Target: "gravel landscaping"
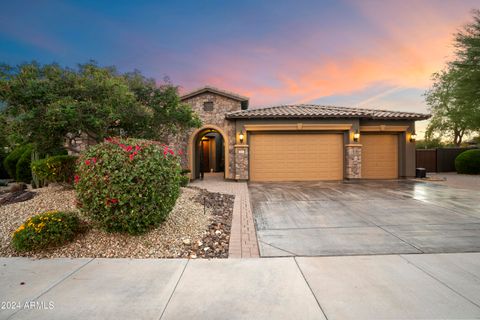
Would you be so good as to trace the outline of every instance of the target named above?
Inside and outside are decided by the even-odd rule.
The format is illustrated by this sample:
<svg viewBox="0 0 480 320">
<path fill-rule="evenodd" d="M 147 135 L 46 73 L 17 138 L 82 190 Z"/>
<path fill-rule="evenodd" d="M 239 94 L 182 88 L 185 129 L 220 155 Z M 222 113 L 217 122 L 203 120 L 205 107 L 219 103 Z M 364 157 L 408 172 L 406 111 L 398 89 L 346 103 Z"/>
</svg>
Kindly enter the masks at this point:
<svg viewBox="0 0 480 320">
<path fill-rule="evenodd" d="M 165 222 L 159 227 L 143 235 L 137 236 L 131 236 L 126 234 L 110 233 L 90 227 L 88 231 L 80 235 L 72 242 L 64 246 L 53 248 L 38 252 L 16 253 L 10 245 L 12 233 L 29 217 L 35 214 L 50 210 L 71 211 L 76 211 L 74 191 L 60 186 L 52 186 L 35 190 L 36 194 L 32 200 L 0 206 L 0 256 L 4 257 L 21 256 L 26 256 L 38 258 L 61 257 L 155 258 L 228 258 L 228 251 L 234 196 L 217 193 L 211 193 L 203 189 L 191 188 L 183 188 L 174 208 Z"/>
</svg>

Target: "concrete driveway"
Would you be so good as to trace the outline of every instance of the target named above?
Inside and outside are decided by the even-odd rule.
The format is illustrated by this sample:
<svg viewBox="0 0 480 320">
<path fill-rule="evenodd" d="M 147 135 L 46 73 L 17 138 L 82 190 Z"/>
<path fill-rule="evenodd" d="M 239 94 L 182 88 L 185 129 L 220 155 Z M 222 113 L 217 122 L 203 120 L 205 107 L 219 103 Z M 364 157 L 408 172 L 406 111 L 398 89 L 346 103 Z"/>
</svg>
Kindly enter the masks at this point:
<svg viewBox="0 0 480 320">
<path fill-rule="evenodd" d="M 280 183 L 251 183 L 249 187 L 261 257 L 284 256 L 311 256 L 428 253 L 470 252 L 480 251 L 480 190 L 458 189 L 440 185 L 409 180 L 397 181 L 314 182 Z"/>
</svg>

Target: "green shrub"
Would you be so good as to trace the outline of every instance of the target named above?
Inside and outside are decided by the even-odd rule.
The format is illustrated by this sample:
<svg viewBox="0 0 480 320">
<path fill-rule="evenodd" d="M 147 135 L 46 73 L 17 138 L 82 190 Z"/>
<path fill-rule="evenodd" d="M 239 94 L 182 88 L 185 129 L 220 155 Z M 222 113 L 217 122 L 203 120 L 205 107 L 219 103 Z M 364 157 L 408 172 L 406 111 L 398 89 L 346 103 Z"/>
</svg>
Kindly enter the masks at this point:
<svg viewBox="0 0 480 320">
<path fill-rule="evenodd" d="M 148 141 L 131 139 L 111 139 L 91 147 L 79 157 L 75 179 L 75 186 L 80 209 L 95 222 L 108 231 L 118 231 L 133 234 L 143 233 L 164 221 L 175 204 L 179 194 L 180 171 L 179 158 L 166 145 L 162 148 Z"/>
<path fill-rule="evenodd" d="M 46 248 L 47 247 L 61 245 L 69 241 L 71 241 L 80 230 L 80 221 L 77 215 L 69 212 L 51 211 L 36 215 L 26 220 L 14 233 L 12 239 L 13 247 L 18 251 L 29 251 Z"/>
<path fill-rule="evenodd" d="M 5 179 L 9 178 L 9 175 L 6 169 L 5 168 L 3 163 L 6 157 L 6 156 L 3 152 L 2 154 L 2 150 L 0 150 L 0 179 Z M 0 147 L 1 149 L 1 145 Z"/>
<path fill-rule="evenodd" d="M 22 145 L 17 147 L 9 153 L 3 162 L 5 168 L 9 176 L 14 179 L 16 178 L 16 167 L 17 163 L 25 151 L 27 151 L 30 147 L 31 149 L 31 145 Z"/>
<path fill-rule="evenodd" d="M 186 187 L 188 184 L 190 180 L 190 179 L 189 175 L 181 175 L 180 180 L 180 186 L 182 187 Z"/>
<path fill-rule="evenodd" d="M 62 182 L 73 183 L 75 173 L 76 163 L 77 157 L 66 155 L 58 155 L 35 161 L 31 165 L 32 171 L 39 179 L 43 179 L 52 182 Z"/>
<path fill-rule="evenodd" d="M 458 173 L 469 174 L 480 174 L 480 149 L 474 149 L 468 150 L 463 152 L 456 157 L 455 162 L 455 167 Z"/>
<path fill-rule="evenodd" d="M 16 164 L 16 174 L 15 178 L 17 181 L 21 181 L 27 183 L 31 183 L 32 179 L 31 160 L 33 148 L 31 145 L 28 145 Z"/>
</svg>

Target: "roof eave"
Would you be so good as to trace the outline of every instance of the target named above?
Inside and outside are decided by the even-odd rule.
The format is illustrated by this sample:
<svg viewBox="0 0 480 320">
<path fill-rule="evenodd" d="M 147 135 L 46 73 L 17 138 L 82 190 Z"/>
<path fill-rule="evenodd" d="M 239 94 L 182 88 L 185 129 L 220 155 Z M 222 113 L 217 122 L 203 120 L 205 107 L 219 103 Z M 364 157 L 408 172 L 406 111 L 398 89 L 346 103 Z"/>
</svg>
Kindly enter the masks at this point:
<svg viewBox="0 0 480 320">
<path fill-rule="evenodd" d="M 409 117 L 379 117 L 351 115 L 339 116 L 312 116 L 292 115 L 288 116 L 282 115 L 274 116 L 276 115 L 257 115 L 253 116 L 245 115 L 238 115 L 226 114 L 225 118 L 228 120 L 244 119 L 245 120 L 258 120 L 281 119 L 307 119 L 312 120 L 331 119 L 343 119 L 347 118 L 349 119 L 356 118 L 368 120 L 410 120 L 415 121 L 426 120 L 430 118 L 430 115 Z"/>
<path fill-rule="evenodd" d="M 181 96 L 180 95 L 180 100 L 183 101 L 201 94 L 208 92 L 214 93 L 234 100 L 242 102 L 248 102 L 249 98 L 220 90 L 212 87 L 205 87 L 193 91 Z"/>
</svg>

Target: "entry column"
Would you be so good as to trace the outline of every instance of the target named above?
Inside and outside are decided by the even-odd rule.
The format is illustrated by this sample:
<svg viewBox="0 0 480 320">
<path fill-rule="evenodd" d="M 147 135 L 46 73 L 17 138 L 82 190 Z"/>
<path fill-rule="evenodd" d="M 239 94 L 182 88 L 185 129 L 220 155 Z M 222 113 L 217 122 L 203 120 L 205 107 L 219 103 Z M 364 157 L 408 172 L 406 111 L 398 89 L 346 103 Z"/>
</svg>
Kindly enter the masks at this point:
<svg viewBox="0 0 480 320">
<path fill-rule="evenodd" d="M 345 179 L 358 179 L 362 177 L 361 170 L 362 165 L 361 163 L 362 159 L 361 155 L 362 155 L 362 144 L 346 144 L 345 160 L 346 166 Z"/>
<path fill-rule="evenodd" d="M 249 146 L 247 145 L 236 145 L 234 146 L 235 152 L 235 179 L 238 180 L 248 180 L 249 178 L 248 170 L 249 152 Z"/>
</svg>

